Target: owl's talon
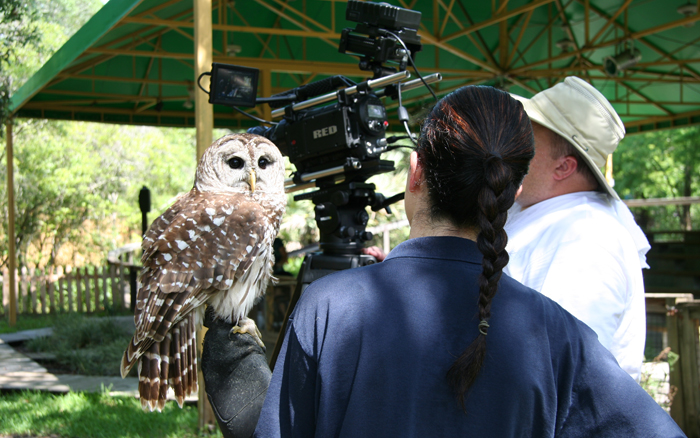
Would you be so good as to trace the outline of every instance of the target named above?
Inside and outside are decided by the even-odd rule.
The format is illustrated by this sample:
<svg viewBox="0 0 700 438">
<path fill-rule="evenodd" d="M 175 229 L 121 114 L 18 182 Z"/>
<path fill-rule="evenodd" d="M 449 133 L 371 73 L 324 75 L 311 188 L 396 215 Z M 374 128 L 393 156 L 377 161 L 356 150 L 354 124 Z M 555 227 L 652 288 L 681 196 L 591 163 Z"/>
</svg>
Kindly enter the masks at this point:
<svg viewBox="0 0 700 438">
<path fill-rule="evenodd" d="M 252 336 L 255 341 L 261 348 L 265 349 L 265 345 L 262 341 L 262 336 L 254 321 L 251 319 L 244 317 L 239 320 L 237 325 L 234 326 L 231 330 L 231 334 L 238 333 L 246 333 Z"/>
</svg>

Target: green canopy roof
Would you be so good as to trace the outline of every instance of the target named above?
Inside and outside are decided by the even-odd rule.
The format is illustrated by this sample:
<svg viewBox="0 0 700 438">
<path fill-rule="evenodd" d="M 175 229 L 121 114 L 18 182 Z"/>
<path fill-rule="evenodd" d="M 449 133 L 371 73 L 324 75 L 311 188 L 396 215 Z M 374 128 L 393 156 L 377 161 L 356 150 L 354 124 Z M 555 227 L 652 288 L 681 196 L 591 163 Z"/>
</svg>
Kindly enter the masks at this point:
<svg viewBox="0 0 700 438">
<path fill-rule="evenodd" d="M 389 3 L 423 13 L 419 32 L 423 46 L 414 61 L 423 75 L 440 72 L 445 79 L 434 87 L 439 96 L 468 83 L 494 85 L 528 97 L 572 74 L 585 78 L 608 97 L 631 132 L 700 123 L 700 25 L 692 26 L 699 18 L 697 1 L 685 4 L 683 0 L 507 0 L 477 1 L 455 0 L 394 0 Z M 11 108 L 17 117 L 25 117 L 166 126 L 194 126 L 193 93 L 201 93 L 194 82 L 200 72 L 194 72 L 193 0 L 111 0 L 79 30 L 36 74 L 13 95 Z M 333 0 L 212 0 L 214 62 L 260 68 L 266 89 L 275 94 L 331 75 L 341 74 L 359 81 L 371 75 L 358 69 L 358 58 L 337 52 L 342 29 L 357 25 L 345 19 L 346 2 Z M 258 124 L 218 104 L 214 109 L 215 127 L 246 127 Z M 606 57 L 638 53 L 641 58 L 613 77 L 605 73 Z M 408 107 L 430 102 L 424 88 L 407 92 L 404 99 Z M 252 112 L 262 116 L 261 105 Z M 390 112 L 396 104 L 386 102 Z"/>
</svg>

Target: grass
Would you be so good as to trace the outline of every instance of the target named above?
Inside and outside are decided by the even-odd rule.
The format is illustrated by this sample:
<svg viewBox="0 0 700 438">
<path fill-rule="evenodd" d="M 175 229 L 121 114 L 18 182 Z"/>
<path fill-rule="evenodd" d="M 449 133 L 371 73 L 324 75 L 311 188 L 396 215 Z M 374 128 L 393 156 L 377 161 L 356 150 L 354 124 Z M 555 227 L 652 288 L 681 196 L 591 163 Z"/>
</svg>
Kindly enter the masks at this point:
<svg viewBox="0 0 700 438">
<path fill-rule="evenodd" d="M 56 318 L 52 336 L 37 338 L 26 342 L 24 346 L 28 351 L 51 353 L 56 357 L 54 364 L 64 372 L 87 375 L 112 376 L 119 376 L 119 366 L 122 355 L 133 334 L 132 330 L 116 323 L 110 318 L 99 318 L 73 314 Z M 129 375 L 136 376 L 135 367 Z"/>
<path fill-rule="evenodd" d="M 15 326 L 10 327 L 9 322 L 9 315 L 4 315 L 0 320 L 0 334 L 9 333 L 14 333 L 20 331 L 37 329 L 41 328 L 52 327 L 61 319 L 69 315 L 72 317 L 82 316 L 82 314 L 71 313 L 73 314 L 23 314 L 17 315 Z M 120 311 L 115 311 L 110 309 L 91 316 L 133 316 L 133 313 L 127 309 Z"/>
<path fill-rule="evenodd" d="M 202 435 L 197 429 L 198 417 L 197 406 L 187 405 L 181 410 L 172 400 L 167 403 L 162 413 L 142 411 L 138 398 L 123 396 L 109 396 L 107 391 L 100 393 L 73 392 L 65 394 L 56 394 L 32 391 L 0 393 L 0 436 L 43 437 L 77 437 L 113 438 L 142 437 L 154 438 L 167 437 L 222 437 L 217 427 L 212 434 Z M 26 349 L 54 353 L 61 364 L 83 374 L 118 375 L 121 356 L 132 335 L 131 331 L 114 323 L 111 319 L 95 317 L 72 313 L 67 315 L 19 315 L 16 327 L 10 328 L 6 318 L 0 319 L 0 334 L 46 327 L 55 327 L 53 336 L 34 340 L 25 344 Z"/>
<path fill-rule="evenodd" d="M 9 323 L 9 319 L 8 315 L 0 319 L 0 334 L 9 333 L 14 333 L 19 331 L 30 330 L 48 327 L 52 327 L 57 319 L 58 317 L 54 315 L 18 315 L 16 323 L 14 326 L 10 327 Z"/>
<path fill-rule="evenodd" d="M 129 397 L 110 396 L 106 393 L 71 393 L 59 395 L 47 393 L 25 391 L 0 395 L 0 435 L 41 436 L 112 438 L 143 437 L 155 438 L 164 437 L 180 437 L 185 438 L 207 436 L 222 436 L 217 428 L 214 435 L 201 435 L 197 429 L 197 407 L 186 405 L 182 410 L 173 402 L 168 402 L 162 413 L 142 411 L 139 400 Z"/>
</svg>

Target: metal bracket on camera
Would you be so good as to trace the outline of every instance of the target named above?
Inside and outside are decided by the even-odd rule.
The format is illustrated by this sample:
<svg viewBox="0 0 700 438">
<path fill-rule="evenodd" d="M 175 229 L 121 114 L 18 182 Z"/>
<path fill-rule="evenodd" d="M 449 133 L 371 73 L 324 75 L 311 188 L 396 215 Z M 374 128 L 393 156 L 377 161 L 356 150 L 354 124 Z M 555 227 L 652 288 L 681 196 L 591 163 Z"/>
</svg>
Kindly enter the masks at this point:
<svg viewBox="0 0 700 438">
<path fill-rule="evenodd" d="M 358 170 L 362 168 L 362 164 L 360 160 L 350 157 L 348 157 L 345 165 L 331 168 L 316 172 L 312 172 L 300 175 L 296 175 L 295 178 L 292 178 L 285 180 L 285 192 L 290 193 L 314 187 L 316 180 L 336 175 L 343 174 L 350 170 Z"/>
<path fill-rule="evenodd" d="M 435 73 L 424 77 L 422 80 L 419 78 L 408 81 L 401 84 L 401 91 L 403 92 L 415 89 L 420 87 L 426 84 L 430 84 L 438 82 L 442 80 L 442 75 L 439 73 Z M 392 86 L 389 86 L 381 90 L 377 91 L 376 95 L 379 97 L 392 96 Z"/>
</svg>

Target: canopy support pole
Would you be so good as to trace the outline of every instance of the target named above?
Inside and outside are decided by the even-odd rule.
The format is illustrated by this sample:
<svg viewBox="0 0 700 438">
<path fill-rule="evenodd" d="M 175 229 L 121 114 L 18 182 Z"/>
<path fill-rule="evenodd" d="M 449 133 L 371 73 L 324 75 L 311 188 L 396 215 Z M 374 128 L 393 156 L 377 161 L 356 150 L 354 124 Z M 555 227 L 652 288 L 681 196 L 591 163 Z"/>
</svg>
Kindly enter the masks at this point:
<svg viewBox="0 0 700 438">
<path fill-rule="evenodd" d="M 195 49 L 194 76 L 195 83 L 201 73 L 211 70 L 213 41 L 212 28 L 212 0 L 194 0 L 194 41 Z M 195 91 L 195 118 L 197 163 L 212 142 L 213 120 L 213 106 L 208 103 L 208 95 L 200 90 Z M 205 391 L 205 384 L 201 368 L 201 361 L 202 343 L 207 329 L 203 327 L 197 332 L 198 354 L 198 426 L 200 431 L 211 432 L 216 425 L 216 421 L 213 411 Z M 204 89 L 210 89 L 210 76 L 204 76 L 201 82 Z"/>
<path fill-rule="evenodd" d="M 7 178 L 7 201 L 8 215 L 8 252 L 9 286 L 8 290 L 9 296 L 9 326 L 13 328 L 16 324 L 17 318 L 16 277 L 15 275 L 17 266 L 16 251 L 15 220 L 15 205 L 14 186 L 13 163 L 13 148 L 12 125 L 12 120 L 11 118 L 6 121 L 6 156 Z"/>
</svg>

